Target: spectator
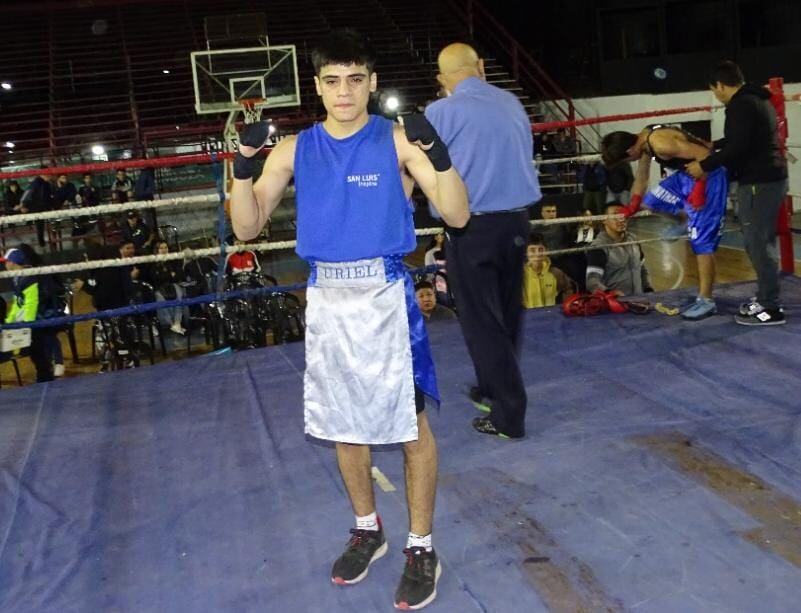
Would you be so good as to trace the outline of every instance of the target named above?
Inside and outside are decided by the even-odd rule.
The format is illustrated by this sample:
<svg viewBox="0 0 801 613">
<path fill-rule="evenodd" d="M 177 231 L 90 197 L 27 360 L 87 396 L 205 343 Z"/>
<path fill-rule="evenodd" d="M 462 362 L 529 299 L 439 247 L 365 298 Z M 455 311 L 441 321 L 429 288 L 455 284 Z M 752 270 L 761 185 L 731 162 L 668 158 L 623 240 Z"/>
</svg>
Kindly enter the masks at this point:
<svg viewBox="0 0 801 613">
<path fill-rule="evenodd" d="M 559 157 L 566 157 L 575 156 L 577 149 L 577 143 L 567 132 L 564 128 L 558 128 L 553 142 L 553 146 L 556 152 Z M 556 178 L 558 183 L 563 180 L 563 175 L 569 173 L 573 163 L 571 162 L 563 162 L 557 165 L 558 174 Z"/>
<path fill-rule="evenodd" d="M 686 167 L 687 172 L 697 179 L 725 166 L 738 182 L 737 193 L 738 208 L 746 251 L 757 275 L 757 295 L 741 305 L 735 320 L 737 324 L 760 326 L 784 324 L 786 320 L 780 302 L 780 285 L 775 245 L 776 233 L 776 220 L 788 189 L 788 176 L 786 162 L 780 148 L 777 129 L 777 115 L 770 101 L 771 94 L 763 87 L 746 83 L 739 67 L 734 62 L 728 61 L 717 65 L 709 76 L 709 86 L 714 96 L 727 107 L 723 139 L 715 143 L 716 152 L 700 162 L 693 162 Z"/>
<path fill-rule="evenodd" d="M 630 194 L 632 186 L 634 182 L 634 175 L 629 162 L 625 161 L 606 169 L 607 175 L 607 196 L 606 200 L 607 204 L 612 203 L 619 203 L 628 204 L 630 200 Z"/>
<path fill-rule="evenodd" d="M 21 199 L 22 206 L 19 212 L 26 213 L 38 213 L 48 211 L 53 209 L 54 191 L 49 175 L 44 172 L 33 180 Z M 39 247 L 44 247 L 46 243 L 45 238 L 45 226 L 46 222 L 42 219 L 35 222 Z"/>
<path fill-rule="evenodd" d="M 594 241 L 596 232 L 596 223 L 590 220 L 579 223 L 577 229 L 574 244 L 577 247 L 589 246 Z M 583 212 L 583 217 L 591 217 L 594 213 L 588 209 Z M 602 209 L 599 214 L 602 214 Z"/>
<path fill-rule="evenodd" d="M 4 323 L 32 322 L 40 318 L 40 289 L 39 278 L 35 276 L 18 276 L 13 278 L 14 297 L 7 309 Z M 32 328 L 31 335 L 30 356 L 36 371 L 36 382 L 52 381 L 54 377 L 52 358 L 52 338 L 56 333 L 50 328 Z M 30 267 L 37 255 L 30 246 L 23 244 L 17 248 L 9 249 L 0 260 L 8 271 L 15 271 Z"/>
<path fill-rule="evenodd" d="M 542 225 L 540 231 L 543 236 L 548 251 L 552 251 L 564 249 L 570 247 L 571 241 L 571 233 L 567 224 L 549 224 Z M 543 220 L 554 220 L 558 218 L 558 206 L 554 203 L 543 203 L 540 208 L 540 215 Z"/>
<path fill-rule="evenodd" d="M 78 281 L 75 285 L 76 290 L 83 288 L 92 297 L 96 311 L 102 311 L 124 307 L 130 305 L 135 296 L 134 280 L 139 280 L 141 270 L 135 266 L 118 266 L 93 270 L 88 273 L 85 282 Z M 108 320 L 108 324 L 102 327 L 110 334 L 115 333 L 116 337 L 112 339 L 119 349 L 124 349 L 130 352 L 135 346 L 135 334 L 127 317 L 115 317 Z M 125 259 L 131 257 L 136 253 L 133 242 L 124 240 L 117 248 L 90 243 L 87 247 L 87 259 L 92 260 L 100 260 L 118 257 Z M 101 365 L 100 372 L 107 372 L 110 367 L 112 353 L 111 347 L 106 341 L 106 334 L 99 334 L 97 340 L 97 350 Z"/>
<path fill-rule="evenodd" d="M 592 211 L 592 214 L 600 215 L 605 207 L 607 195 L 607 173 L 605 168 L 601 162 L 594 162 L 580 167 L 580 178 L 583 188 L 583 208 Z"/>
<path fill-rule="evenodd" d="M 140 217 L 138 211 L 134 210 L 128 212 L 127 217 L 127 224 L 123 226 L 122 233 L 123 240 L 132 242 L 134 246 L 136 254 L 140 254 L 149 250 L 154 239 L 154 234 L 144 221 Z"/>
<path fill-rule="evenodd" d="M 608 219 L 604 223 L 604 228 L 592 244 L 596 249 L 587 253 L 586 285 L 587 291 L 613 291 L 620 295 L 636 295 L 653 291 L 641 247 L 637 245 L 614 246 L 619 243 L 637 240 L 635 236 L 627 231 L 627 220 L 622 216 Z M 622 203 L 609 203 L 606 209 L 606 215 L 618 215 L 622 213 L 623 207 Z"/>
<path fill-rule="evenodd" d="M 456 314 L 453 310 L 443 305 L 438 303 L 434 287 L 429 281 L 420 281 L 415 286 L 415 292 L 416 300 L 422 314 L 426 321 L 448 320 L 457 319 Z"/>
<path fill-rule="evenodd" d="M 138 201 L 150 201 L 154 200 L 155 188 L 155 175 L 154 168 L 150 167 L 146 167 L 141 170 L 134 187 L 134 198 Z"/>
<path fill-rule="evenodd" d="M 57 210 L 74 208 L 76 205 L 77 190 L 74 184 L 68 180 L 66 174 L 58 175 L 54 197 L 54 209 Z"/>
<path fill-rule="evenodd" d="M 248 250 L 244 250 L 231 253 L 226 257 L 226 265 L 225 269 L 227 274 L 234 275 L 252 272 L 260 272 L 261 269 L 255 252 Z M 234 246 L 244 246 L 246 242 L 239 239 L 234 239 Z"/>
<path fill-rule="evenodd" d="M 434 255 L 436 252 L 444 249 L 445 239 L 444 231 L 442 231 L 433 236 L 426 247 L 424 259 L 424 265 L 427 267 L 433 265 L 435 260 Z"/>
<path fill-rule="evenodd" d="M 184 264 L 183 271 L 183 276 L 187 283 L 186 289 L 188 297 L 195 297 L 215 290 L 215 286 L 209 281 L 212 275 L 216 276 L 216 263 L 212 258 L 206 257 L 194 258 Z"/>
<path fill-rule="evenodd" d="M 524 268 L 523 297 L 523 307 L 528 308 L 535 308 L 554 305 L 566 296 L 576 291 L 576 283 L 560 269 L 552 266 L 550 258 L 544 255 L 546 250 L 543 234 L 531 232 L 526 254 L 528 262 Z"/>
<path fill-rule="evenodd" d="M 552 252 L 572 248 L 574 244 L 574 228 L 570 225 L 563 223 L 540 226 L 539 232 L 543 235 L 545 245 L 548 252 Z M 550 256 L 552 265 L 567 273 L 570 278 L 579 278 L 584 275 L 585 261 L 582 254 L 562 254 Z M 558 209 L 555 203 L 544 203 L 541 207 L 541 216 L 543 220 L 552 220 L 558 218 Z"/>
<path fill-rule="evenodd" d="M 525 245 L 529 230 L 529 207 L 541 199 L 539 181 L 531 159 L 533 143 L 530 121 L 519 100 L 513 95 L 486 82 L 483 62 L 474 49 L 462 42 L 446 46 L 439 54 L 437 79 L 450 95 L 428 106 L 426 114 L 448 148 L 455 167 L 463 178 L 468 191 L 471 221 L 464 229 L 449 231 L 447 245 L 448 279 L 459 309 L 459 318 L 479 384 L 470 393 L 477 405 L 487 398 L 492 406 L 489 416 L 473 419 L 473 428 L 480 433 L 518 438 L 524 436 L 527 398 L 517 357 L 522 307 L 519 297 L 522 291 Z"/>
<path fill-rule="evenodd" d="M 116 171 L 116 178 L 112 185 L 112 202 L 117 203 L 127 203 L 133 197 L 133 186 L 131 180 L 124 169 L 120 169 Z"/>
<path fill-rule="evenodd" d="M 443 249 L 437 250 L 432 254 L 434 259 L 433 264 L 437 266 L 438 270 L 434 273 L 431 282 L 435 289 L 437 302 L 449 308 L 455 308 L 455 302 L 448 283 L 447 270 L 446 251 Z"/>
<path fill-rule="evenodd" d="M 185 293 L 183 287 L 179 284 L 181 280 L 181 263 L 177 260 L 161 262 L 156 262 L 152 271 L 151 276 L 155 290 L 156 301 L 177 300 L 183 299 Z M 176 306 L 158 310 L 158 316 L 163 326 L 168 328 L 176 334 L 182 335 L 187 333 L 182 324 L 185 318 L 189 316 L 185 312 L 185 307 Z M 169 244 L 165 241 L 159 241 L 156 246 L 156 255 L 164 255 L 169 253 Z"/>
<path fill-rule="evenodd" d="M 99 191 L 92 183 L 92 175 L 86 172 L 83 176 L 83 184 L 77 189 L 77 193 L 75 198 L 76 204 L 80 207 L 89 207 L 98 206 L 100 203 Z M 75 239 L 85 236 L 89 228 L 89 217 L 75 217 L 73 221 L 71 236 Z M 73 248 L 76 244 L 76 240 L 73 240 Z"/>
<path fill-rule="evenodd" d="M 93 184 L 93 176 L 89 173 L 85 173 L 83 176 L 83 183 L 77 190 L 76 202 L 81 206 L 88 207 L 98 206 L 100 203 L 100 192 Z"/>
<path fill-rule="evenodd" d="M 566 156 L 575 155 L 577 147 L 575 140 L 569 136 L 564 128 L 560 128 L 556 130 L 556 135 L 553 141 L 553 145 L 555 152 L 561 156 Z"/>
<path fill-rule="evenodd" d="M 4 191 L 4 207 L 3 214 L 10 214 L 19 212 L 22 207 L 21 202 L 23 193 L 17 181 L 13 180 L 8 182 Z"/>
<path fill-rule="evenodd" d="M 586 251 L 570 254 L 565 260 L 561 260 L 560 263 L 569 267 L 566 271 L 573 280 L 577 283 L 578 291 L 585 291 L 587 259 Z M 598 234 L 598 223 L 591 221 L 585 221 L 576 225 L 574 232 L 573 247 L 586 249 L 590 247 Z M 592 216 L 592 211 L 585 210 L 583 214 L 586 217 Z"/>
<path fill-rule="evenodd" d="M 536 151 L 540 157 L 540 161 L 538 166 L 539 176 L 545 181 L 556 183 L 556 166 L 547 162 L 548 158 L 553 158 L 556 154 L 554 145 L 550 134 L 546 132 L 540 134 L 538 145 Z"/>
</svg>

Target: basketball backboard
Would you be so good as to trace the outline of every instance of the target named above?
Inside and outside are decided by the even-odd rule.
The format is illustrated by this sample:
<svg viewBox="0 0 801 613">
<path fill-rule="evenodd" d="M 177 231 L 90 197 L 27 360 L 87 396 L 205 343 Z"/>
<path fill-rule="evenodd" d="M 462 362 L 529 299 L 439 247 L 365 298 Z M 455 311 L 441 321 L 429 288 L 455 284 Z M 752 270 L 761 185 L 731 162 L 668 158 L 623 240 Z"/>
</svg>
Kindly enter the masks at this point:
<svg viewBox="0 0 801 613">
<path fill-rule="evenodd" d="M 196 113 L 203 114 L 237 111 L 241 109 L 240 99 L 264 99 L 260 106 L 266 108 L 297 106 L 301 103 L 297 69 L 296 49 L 294 45 L 196 51 L 191 54 Z"/>
</svg>

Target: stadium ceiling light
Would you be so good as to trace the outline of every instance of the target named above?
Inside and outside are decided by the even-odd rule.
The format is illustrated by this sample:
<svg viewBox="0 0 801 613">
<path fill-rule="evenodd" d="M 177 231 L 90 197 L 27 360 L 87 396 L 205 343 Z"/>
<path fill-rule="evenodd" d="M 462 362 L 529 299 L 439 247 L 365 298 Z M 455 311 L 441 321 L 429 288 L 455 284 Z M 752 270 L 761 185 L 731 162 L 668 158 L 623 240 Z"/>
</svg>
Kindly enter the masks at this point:
<svg viewBox="0 0 801 613">
<path fill-rule="evenodd" d="M 10 82 L 4 81 L 1 84 L 0 82 L 0 87 L 5 90 L 10 90 L 12 89 L 12 85 Z"/>
<path fill-rule="evenodd" d="M 396 96 L 393 95 L 386 98 L 385 105 L 386 110 L 391 111 L 395 111 L 399 108 L 400 104 L 400 99 Z"/>
<path fill-rule="evenodd" d="M 101 145 L 94 145 L 91 150 L 93 155 L 103 155 L 105 152 L 105 148 Z"/>
<path fill-rule="evenodd" d="M 13 148 L 15 147 L 15 143 L 10 141 L 6 141 L 8 142 L 5 142 L 5 147 L 9 148 Z"/>
<path fill-rule="evenodd" d="M 170 74 L 170 70 L 168 69 L 163 69 L 162 72 L 164 74 Z"/>
</svg>

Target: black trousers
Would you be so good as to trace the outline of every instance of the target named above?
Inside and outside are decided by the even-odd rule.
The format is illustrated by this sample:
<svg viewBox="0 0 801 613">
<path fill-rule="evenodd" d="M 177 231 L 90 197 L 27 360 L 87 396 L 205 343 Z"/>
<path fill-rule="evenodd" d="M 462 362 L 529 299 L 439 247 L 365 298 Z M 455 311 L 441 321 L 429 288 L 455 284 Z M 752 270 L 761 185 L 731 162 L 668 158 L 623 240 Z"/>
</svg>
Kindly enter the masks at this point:
<svg viewBox="0 0 801 613">
<path fill-rule="evenodd" d="M 45 247 L 46 243 L 45 235 L 46 221 L 42 220 L 36 220 L 35 223 L 38 242 L 40 247 Z"/>
<path fill-rule="evenodd" d="M 778 309 L 780 300 L 780 286 L 776 240 L 776 227 L 778 214 L 788 189 L 787 179 L 776 182 L 753 184 L 739 184 L 738 189 L 738 203 L 745 248 L 757 276 L 757 301 L 768 310 Z"/>
<path fill-rule="evenodd" d="M 466 228 L 459 230 L 448 229 L 446 248 L 448 279 L 452 288 L 462 330 L 482 394 L 492 400 L 491 422 L 501 432 L 513 437 L 524 436 L 527 397 L 518 362 L 518 349 L 522 311 L 522 294 L 523 270 L 529 227 L 528 212 L 523 211 L 474 215 Z"/>
</svg>

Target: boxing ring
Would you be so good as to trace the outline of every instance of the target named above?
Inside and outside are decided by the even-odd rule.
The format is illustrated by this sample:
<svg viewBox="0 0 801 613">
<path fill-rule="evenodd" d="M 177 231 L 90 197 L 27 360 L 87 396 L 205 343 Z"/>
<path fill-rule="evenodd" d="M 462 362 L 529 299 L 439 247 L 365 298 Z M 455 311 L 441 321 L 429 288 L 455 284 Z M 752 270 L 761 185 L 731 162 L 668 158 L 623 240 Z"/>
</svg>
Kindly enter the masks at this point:
<svg viewBox="0 0 801 613">
<path fill-rule="evenodd" d="M 732 324 L 739 301 L 754 294 L 754 283 L 731 284 L 715 290 L 721 315 L 693 323 L 658 313 L 565 318 L 556 307 L 526 311 L 520 365 L 528 391 L 527 438 L 512 442 L 476 434 L 469 423 L 478 414 L 465 394 L 474 374 L 456 321 L 428 327 L 443 400 L 428 416 L 439 445 L 440 471 L 433 539 L 444 568 L 431 612 L 628 611 L 791 611 L 801 597 L 801 306 L 801 279 L 788 276 L 782 281 L 787 325 L 757 330 Z M 373 458 L 377 505 L 391 549 L 360 585 L 344 588 L 330 584 L 330 567 L 347 539 L 353 518 L 330 445 L 303 437 L 302 404 L 303 345 L 293 343 L 23 387 L 0 390 L 0 609 L 5 613 L 60 612 L 387 611 L 403 564 L 402 545 L 408 527 L 400 447 L 376 448 Z M 49 266 L 38 272 L 67 272 L 120 264 L 119 260 Z M 169 302 L 76 316 L 73 320 L 146 312 Z M 690 289 L 666 292 L 652 299 L 676 305 L 694 296 Z M 126 264 L 209 254 L 198 251 L 126 260 Z M 284 249 L 292 244 L 268 242 L 247 248 Z M 194 299 L 198 302 L 220 300 L 218 293 Z M 238 248 L 210 250 L 221 255 Z M 192 200 L 161 205 L 193 205 Z"/>
<path fill-rule="evenodd" d="M 728 316 L 690 323 L 656 314 L 565 319 L 553 308 L 526 312 L 522 369 L 529 397 L 526 440 L 511 442 L 479 436 L 468 425 L 476 413 L 463 392 L 472 374 L 457 324 L 446 322 L 429 328 L 444 404 L 428 415 L 439 444 L 441 465 L 434 538 L 445 569 L 431 611 L 790 611 L 801 596 L 801 401 L 801 281 L 785 279 L 788 325 L 756 331 L 734 325 Z M 8 613 L 42 611 L 388 611 L 402 561 L 401 546 L 407 530 L 400 448 L 379 450 L 373 455 L 380 477 L 376 496 L 391 548 L 362 584 L 345 589 L 332 585 L 327 574 L 346 539 L 352 518 L 331 448 L 304 438 L 302 420 L 303 345 L 298 343 L 5 390 L 0 394 L 0 609 Z M 748 285 L 721 288 L 718 301 L 723 310 L 733 312 L 738 298 L 752 291 Z"/>
</svg>

